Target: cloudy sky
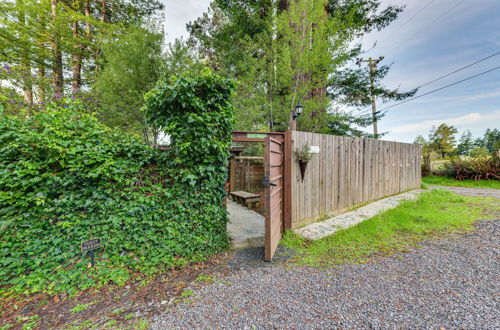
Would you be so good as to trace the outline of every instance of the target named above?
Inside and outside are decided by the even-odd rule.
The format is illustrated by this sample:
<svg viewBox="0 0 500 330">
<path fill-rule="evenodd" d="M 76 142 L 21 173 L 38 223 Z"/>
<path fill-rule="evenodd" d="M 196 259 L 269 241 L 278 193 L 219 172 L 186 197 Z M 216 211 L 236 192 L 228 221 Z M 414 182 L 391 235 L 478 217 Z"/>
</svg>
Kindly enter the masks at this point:
<svg viewBox="0 0 500 330">
<path fill-rule="evenodd" d="M 414 88 L 500 51 L 500 0 L 391 0 L 382 3 L 406 5 L 406 9 L 397 21 L 384 31 L 366 36 L 362 39 L 366 49 L 370 49 L 376 41 L 378 45 L 366 53 L 363 57 L 371 57 L 385 56 L 383 63 L 393 63 L 393 67 L 385 81 L 387 87 L 399 87 L 403 90 Z M 500 69 L 398 106 L 391 108 L 379 124 L 379 130 L 390 133 L 383 139 L 412 142 L 417 134 L 427 135 L 430 128 L 443 122 L 456 126 L 461 131 L 468 129 L 476 136 L 482 135 L 486 128 L 500 128 Z M 166 24 L 167 40 L 171 41 L 177 37 L 186 36 L 185 24 L 201 15 L 208 8 L 209 0 L 164 0 L 166 7 Z M 500 54 L 489 59 L 421 88 L 417 95 L 423 94 L 500 66 Z M 377 105 L 380 110 L 394 103 Z"/>
</svg>

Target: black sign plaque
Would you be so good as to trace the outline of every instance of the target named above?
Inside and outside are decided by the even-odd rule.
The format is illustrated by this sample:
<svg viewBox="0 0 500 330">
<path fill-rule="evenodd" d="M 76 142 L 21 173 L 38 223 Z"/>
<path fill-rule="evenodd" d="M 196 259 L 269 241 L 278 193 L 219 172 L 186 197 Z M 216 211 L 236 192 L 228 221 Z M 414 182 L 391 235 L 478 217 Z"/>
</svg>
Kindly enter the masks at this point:
<svg viewBox="0 0 500 330">
<path fill-rule="evenodd" d="M 101 248 L 101 239 L 90 239 L 92 240 L 85 241 L 81 243 L 81 250 L 82 254 L 83 252 L 92 251 Z"/>
</svg>

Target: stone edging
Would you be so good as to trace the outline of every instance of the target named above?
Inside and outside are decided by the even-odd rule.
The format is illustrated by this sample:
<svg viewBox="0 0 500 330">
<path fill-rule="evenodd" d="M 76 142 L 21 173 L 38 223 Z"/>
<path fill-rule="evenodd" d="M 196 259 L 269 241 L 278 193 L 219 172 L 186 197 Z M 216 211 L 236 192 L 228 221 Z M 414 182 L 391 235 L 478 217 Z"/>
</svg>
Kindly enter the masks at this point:
<svg viewBox="0 0 500 330">
<path fill-rule="evenodd" d="M 415 200 L 419 194 L 425 190 L 418 189 L 382 199 L 361 207 L 353 211 L 347 212 L 320 222 L 310 224 L 294 230 L 294 232 L 307 239 L 316 240 L 334 234 L 336 231 L 354 226 L 385 211 L 396 207 L 404 200 Z"/>
</svg>

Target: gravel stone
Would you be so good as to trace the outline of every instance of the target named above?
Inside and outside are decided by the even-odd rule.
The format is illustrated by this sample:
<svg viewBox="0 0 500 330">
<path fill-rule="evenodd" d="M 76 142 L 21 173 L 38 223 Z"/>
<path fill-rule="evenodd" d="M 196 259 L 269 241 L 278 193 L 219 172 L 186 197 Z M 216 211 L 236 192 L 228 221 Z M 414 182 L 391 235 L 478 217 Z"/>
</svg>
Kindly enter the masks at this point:
<svg viewBox="0 0 500 330">
<path fill-rule="evenodd" d="M 252 249 L 237 251 L 232 261 L 228 263 L 229 274 L 195 292 L 195 302 L 177 304 L 153 319 L 151 325 L 153 329 L 219 328 L 224 329 L 261 329 L 284 328 L 307 329 L 330 328 L 441 328 L 500 329 L 499 295 L 500 287 L 499 219 L 479 221 L 474 232 L 459 236 L 425 242 L 417 249 L 385 258 L 380 258 L 365 264 L 345 265 L 332 269 L 322 269 L 299 267 L 288 267 L 284 261 L 292 254 L 287 249 L 280 249 L 277 262 L 265 263 L 261 261 L 262 250 Z"/>
</svg>

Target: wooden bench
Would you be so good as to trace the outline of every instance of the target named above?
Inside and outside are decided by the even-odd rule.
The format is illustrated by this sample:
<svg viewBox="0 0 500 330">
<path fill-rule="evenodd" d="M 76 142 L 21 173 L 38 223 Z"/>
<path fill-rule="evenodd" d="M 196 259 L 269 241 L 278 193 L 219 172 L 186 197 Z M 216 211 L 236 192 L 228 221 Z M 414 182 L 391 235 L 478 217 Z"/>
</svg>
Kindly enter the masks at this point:
<svg viewBox="0 0 500 330">
<path fill-rule="evenodd" d="M 259 205 L 260 201 L 260 195 L 247 192 L 243 191 L 238 191 L 234 192 L 231 192 L 230 195 L 232 200 L 235 201 L 240 204 L 245 206 L 250 209 L 255 208 Z"/>
</svg>

